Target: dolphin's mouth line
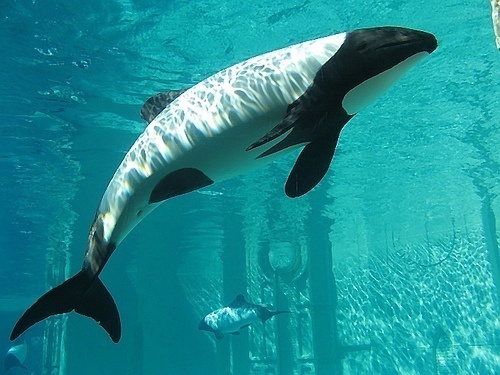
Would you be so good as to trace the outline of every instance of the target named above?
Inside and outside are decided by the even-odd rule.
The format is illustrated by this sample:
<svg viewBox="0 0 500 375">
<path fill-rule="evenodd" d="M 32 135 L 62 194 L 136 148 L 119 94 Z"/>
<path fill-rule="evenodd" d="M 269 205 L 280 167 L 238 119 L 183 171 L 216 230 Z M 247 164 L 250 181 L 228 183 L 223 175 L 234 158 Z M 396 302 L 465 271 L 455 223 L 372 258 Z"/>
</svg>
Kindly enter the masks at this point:
<svg viewBox="0 0 500 375">
<path fill-rule="evenodd" d="M 423 42 L 421 41 L 411 40 L 413 41 L 407 41 L 388 43 L 374 48 L 374 50 L 379 50 L 387 48 L 398 47 L 413 45 L 418 44 Z"/>
</svg>

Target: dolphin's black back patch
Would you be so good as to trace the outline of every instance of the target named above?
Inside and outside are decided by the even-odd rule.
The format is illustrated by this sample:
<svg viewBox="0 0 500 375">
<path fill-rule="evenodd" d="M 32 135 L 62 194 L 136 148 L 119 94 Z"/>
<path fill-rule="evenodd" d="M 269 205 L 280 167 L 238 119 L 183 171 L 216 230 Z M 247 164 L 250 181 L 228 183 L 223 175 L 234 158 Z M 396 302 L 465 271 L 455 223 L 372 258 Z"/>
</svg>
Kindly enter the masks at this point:
<svg viewBox="0 0 500 375">
<path fill-rule="evenodd" d="M 146 101 L 141 110 L 140 115 L 148 124 L 173 101 L 188 89 L 182 89 L 180 90 L 172 90 L 163 92 L 155 95 L 151 97 Z"/>
<path fill-rule="evenodd" d="M 183 168 L 170 173 L 160 180 L 153 190 L 148 203 L 157 203 L 175 196 L 181 195 L 207 186 L 213 184 L 214 182 L 202 172 L 195 168 Z"/>
</svg>

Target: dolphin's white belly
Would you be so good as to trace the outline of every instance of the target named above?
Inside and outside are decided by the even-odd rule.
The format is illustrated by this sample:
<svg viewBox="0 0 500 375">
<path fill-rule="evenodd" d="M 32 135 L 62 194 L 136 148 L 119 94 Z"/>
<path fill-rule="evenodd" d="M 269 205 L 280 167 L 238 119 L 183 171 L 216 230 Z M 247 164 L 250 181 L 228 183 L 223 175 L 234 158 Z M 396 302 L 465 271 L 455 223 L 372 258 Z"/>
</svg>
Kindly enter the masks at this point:
<svg viewBox="0 0 500 375">
<path fill-rule="evenodd" d="M 136 224 L 158 205 L 148 203 L 152 190 L 161 179 L 170 173 L 183 168 L 196 168 L 215 182 L 234 176 L 244 171 L 275 160 L 282 152 L 261 158 L 256 157 L 262 153 L 264 146 L 249 151 L 245 150 L 284 118 L 288 105 L 298 98 L 310 85 L 321 66 L 335 54 L 345 38 L 345 33 L 306 42 L 256 57 L 219 72 L 196 85 L 178 97 L 150 123 L 126 155 L 107 188 L 98 211 L 103 215 L 105 239 L 117 245 Z M 284 137 L 280 137 L 264 147 L 268 149 Z"/>
</svg>

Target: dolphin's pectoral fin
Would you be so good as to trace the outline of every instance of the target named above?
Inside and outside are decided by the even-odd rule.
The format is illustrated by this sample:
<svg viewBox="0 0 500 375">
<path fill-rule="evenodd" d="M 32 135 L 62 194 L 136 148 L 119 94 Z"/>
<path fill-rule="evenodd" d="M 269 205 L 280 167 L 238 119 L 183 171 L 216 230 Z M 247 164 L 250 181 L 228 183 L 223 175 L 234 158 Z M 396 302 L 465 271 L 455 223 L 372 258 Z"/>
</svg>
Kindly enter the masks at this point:
<svg viewBox="0 0 500 375">
<path fill-rule="evenodd" d="M 214 182 L 202 172 L 195 168 L 183 168 L 170 173 L 160 180 L 153 190 L 148 203 L 156 203 L 178 195 L 181 195 L 198 189 L 213 184 Z"/>
<path fill-rule="evenodd" d="M 223 338 L 224 336 L 222 332 L 217 330 L 215 332 L 214 330 L 215 337 L 219 340 Z"/>
<path fill-rule="evenodd" d="M 308 192 L 317 185 L 328 171 L 338 140 L 340 134 L 340 130 L 332 129 L 322 136 L 316 139 L 304 147 L 299 156 L 287 180 L 285 187 L 286 195 L 292 198 L 298 197 Z"/>
<path fill-rule="evenodd" d="M 279 151 L 293 145 L 309 141 L 310 139 L 310 134 L 313 130 L 318 122 L 326 115 L 328 102 L 321 101 L 322 91 L 316 84 L 312 84 L 308 90 L 292 103 L 288 106 L 286 114 L 283 120 L 270 131 L 246 149 L 248 151 L 265 144 L 283 135 L 291 129 L 293 129 L 291 133 L 283 140 L 268 150 L 259 155 L 259 158 Z"/>
<path fill-rule="evenodd" d="M 172 90 L 163 92 L 155 95 L 151 97 L 146 101 L 141 110 L 140 115 L 148 124 L 174 100 L 188 89 L 182 89 L 180 90 Z"/>
<path fill-rule="evenodd" d="M 34 324 L 50 316 L 69 312 L 73 310 L 83 315 L 91 317 L 98 322 L 108 333 L 114 342 L 118 342 L 121 335 L 121 325 L 117 307 L 112 297 L 100 280 L 94 277 L 84 269 L 77 274 L 60 285 L 54 288 L 42 296 L 27 310 L 19 320 L 12 331 L 10 339 L 13 340 Z"/>
<path fill-rule="evenodd" d="M 287 114 L 283 120 L 271 130 L 258 140 L 247 147 L 246 151 L 249 151 L 255 148 L 265 144 L 284 134 L 289 130 L 296 125 L 293 117 L 289 115 L 291 106 L 292 107 L 293 103 L 288 107 Z"/>
<path fill-rule="evenodd" d="M 294 133 L 291 141 L 290 135 L 270 149 L 262 153 L 258 158 L 272 154 L 294 144 L 301 143 L 304 133 L 309 133 L 314 125 L 321 116 L 321 108 L 308 108 L 309 100 L 305 103 L 302 101 L 305 94 L 288 106 L 287 113 L 282 121 L 278 124 L 270 131 L 258 140 L 249 146 L 246 150 L 248 151 L 265 144 L 275 139 L 284 134 L 291 129 L 293 129 L 292 133 Z M 296 136 L 300 133 L 299 137 Z"/>
<path fill-rule="evenodd" d="M 234 331 L 236 332 L 231 332 L 232 335 L 240 335 L 240 332 L 238 331 Z"/>
</svg>

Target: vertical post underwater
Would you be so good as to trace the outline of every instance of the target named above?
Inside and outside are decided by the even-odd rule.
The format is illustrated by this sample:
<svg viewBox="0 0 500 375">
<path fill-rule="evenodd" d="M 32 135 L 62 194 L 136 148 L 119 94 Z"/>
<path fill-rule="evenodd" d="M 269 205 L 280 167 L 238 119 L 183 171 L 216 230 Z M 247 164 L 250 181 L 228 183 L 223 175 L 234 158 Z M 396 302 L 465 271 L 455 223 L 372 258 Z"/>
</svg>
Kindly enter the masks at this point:
<svg viewBox="0 0 500 375">
<path fill-rule="evenodd" d="M 224 217 L 225 224 L 224 241 L 223 268 L 223 286 L 222 295 L 225 303 L 229 303 L 239 294 L 246 294 L 246 259 L 245 244 L 241 234 L 242 234 L 241 218 L 235 213 L 227 213 Z M 217 374 L 245 374 L 249 373 L 248 340 L 244 340 L 245 336 L 240 336 L 233 338 L 232 335 L 227 335 L 224 340 L 217 340 Z"/>
<path fill-rule="evenodd" d="M 292 342 L 292 338 L 289 332 L 289 317 L 283 315 L 281 318 L 274 320 L 277 328 L 277 335 L 276 335 L 278 354 L 278 367 L 281 374 L 290 374 L 297 370 L 297 363 L 291 360 L 294 356 L 294 346 Z M 284 310 L 284 306 L 287 306 L 287 299 L 284 294 L 286 288 L 281 277 L 275 272 L 274 283 L 274 291 L 276 303 L 275 310 Z"/>
<path fill-rule="evenodd" d="M 295 292 L 294 276 L 298 273 L 300 278 L 302 269 L 295 270 L 304 264 L 300 261 L 300 247 L 297 241 L 300 229 L 288 221 L 288 218 L 295 215 L 297 207 L 293 205 L 286 199 L 276 199 L 261 193 L 267 189 L 261 185 L 262 189 L 252 196 L 243 209 L 242 228 L 245 252 L 245 272 L 247 296 L 248 301 L 255 304 L 263 305 L 270 310 L 290 310 L 300 292 Z M 263 323 L 252 324 L 244 334 L 248 336 L 247 358 L 248 364 L 247 371 L 241 373 L 269 375 L 304 373 L 295 370 L 296 364 L 293 349 L 293 341 L 296 330 L 289 330 L 290 314 L 281 314 Z"/>
<path fill-rule="evenodd" d="M 66 314 L 51 316 L 46 322 L 44 330 L 43 359 L 42 375 L 66 375 L 66 324 L 67 318 Z M 68 247 L 72 237 L 68 234 L 64 240 L 58 241 L 49 249 L 47 256 L 46 279 L 46 288 L 50 289 L 61 283 L 69 277 L 69 256 Z"/>
<path fill-rule="evenodd" d="M 341 361 L 335 359 L 340 357 L 337 330 L 336 317 L 337 293 L 332 261 L 332 246 L 329 236 L 332 222 L 322 215 L 322 205 L 311 201 L 311 216 L 310 235 L 308 239 L 309 249 L 309 270 L 311 305 L 315 370 L 316 374 L 340 375 L 343 371 Z"/>
<path fill-rule="evenodd" d="M 489 193 L 485 191 L 481 199 L 481 216 L 488 255 L 488 259 L 491 265 L 492 271 L 492 275 L 497 295 L 497 298 L 500 302 L 500 255 L 498 243 L 497 230 L 495 215 L 492 208 L 491 197 Z"/>
</svg>

